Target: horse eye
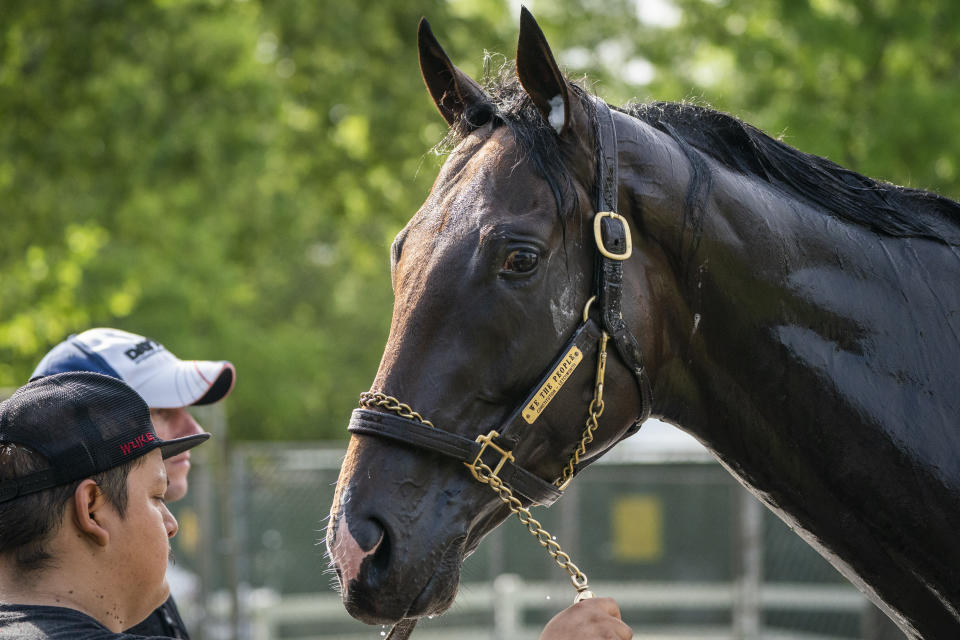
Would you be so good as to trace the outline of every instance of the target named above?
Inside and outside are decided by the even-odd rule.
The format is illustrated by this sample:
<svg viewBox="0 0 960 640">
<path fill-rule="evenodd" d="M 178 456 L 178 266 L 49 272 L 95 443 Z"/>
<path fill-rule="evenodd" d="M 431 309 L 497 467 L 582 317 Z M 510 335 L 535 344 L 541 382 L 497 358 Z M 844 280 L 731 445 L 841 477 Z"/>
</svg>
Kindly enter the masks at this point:
<svg viewBox="0 0 960 640">
<path fill-rule="evenodd" d="M 520 273 L 530 273 L 537 267 L 539 259 L 539 255 L 533 250 L 529 248 L 519 248 L 514 250 L 509 253 L 505 260 L 502 268 L 503 272 L 519 274 Z"/>
</svg>

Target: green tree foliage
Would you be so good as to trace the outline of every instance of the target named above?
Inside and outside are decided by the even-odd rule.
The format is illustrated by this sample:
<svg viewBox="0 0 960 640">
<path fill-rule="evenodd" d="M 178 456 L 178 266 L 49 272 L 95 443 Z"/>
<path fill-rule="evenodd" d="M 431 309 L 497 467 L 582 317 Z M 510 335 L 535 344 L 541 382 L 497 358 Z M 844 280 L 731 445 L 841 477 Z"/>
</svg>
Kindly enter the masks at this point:
<svg viewBox="0 0 960 640">
<path fill-rule="evenodd" d="M 429 150 L 446 131 L 419 80 L 415 40 L 417 19 L 426 14 L 456 63 L 475 78 L 482 75 L 485 49 L 513 56 L 518 6 L 499 0 L 264 1 L 248 0 L 63 0 L 40 3 L 10 0 L 0 10 L 0 387 L 21 385 L 45 350 L 69 334 L 93 326 L 115 326 L 155 337 L 182 357 L 229 358 L 239 366 L 239 384 L 227 407 L 236 438 L 341 438 L 349 411 L 373 377 L 391 318 L 388 244 L 423 200 L 440 162 Z M 960 197 L 956 179 L 960 133 L 957 109 L 960 6 L 942 2 L 877 0 L 675 0 L 558 1 L 530 4 L 568 71 L 608 99 L 695 99 L 733 113 L 801 148 L 876 177 Z"/>
<path fill-rule="evenodd" d="M 393 236 L 422 200 L 438 164 L 428 150 L 444 133 L 419 80 L 415 46 L 416 21 L 425 10 L 454 31 L 494 36 L 485 19 L 458 15 L 443 3 L 315 2 L 145 2 L 66 0 L 55 3 L 4 3 L 0 8 L 0 247 L 0 385 L 22 385 L 42 353 L 69 334 L 93 326 L 117 326 L 155 337 L 185 357 L 229 358 L 239 366 L 239 384 L 229 403 L 233 429 L 239 436 L 282 438 L 337 437 L 358 393 L 368 387 L 382 348 L 390 315 L 388 248 Z"/>
<path fill-rule="evenodd" d="M 655 0 L 618 1 L 611 20 L 570 21 L 582 0 L 560 0 L 548 14 L 547 35 L 570 46 L 566 60 L 569 69 L 588 73 L 603 96 L 621 100 L 688 100 L 729 112 L 804 151 L 820 155 L 872 177 L 960 199 L 960 112 L 956 108 L 960 95 L 960 4 L 936 0 Z M 630 83 L 631 72 L 649 62 L 657 72 L 649 83 Z"/>
</svg>

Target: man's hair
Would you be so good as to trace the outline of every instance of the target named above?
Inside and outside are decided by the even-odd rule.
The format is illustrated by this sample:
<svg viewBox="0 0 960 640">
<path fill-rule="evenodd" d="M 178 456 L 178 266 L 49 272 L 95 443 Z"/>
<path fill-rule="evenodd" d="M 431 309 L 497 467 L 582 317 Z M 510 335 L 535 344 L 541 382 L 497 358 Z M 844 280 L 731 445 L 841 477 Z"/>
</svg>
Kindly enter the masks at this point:
<svg viewBox="0 0 960 640">
<path fill-rule="evenodd" d="M 62 524 L 65 504 L 69 501 L 83 478 L 69 483 L 17 498 L 0 504 L 0 555 L 9 556 L 22 574 L 38 571 L 48 567 L 54 560 L 46 546 Z M 0 481 L 18 478 L 50 467 L 45 457 L 26 447 L 11 443 L 0 442 Z M 127 479 L 130 471 L 143 463 L 145 456 L 140 456 L 123 464 L 91 477 L 97 484 L 107 500 L 117 511 L 122 519 L 125 515 L 128 497 L 127 492 Z"/>
</svg>

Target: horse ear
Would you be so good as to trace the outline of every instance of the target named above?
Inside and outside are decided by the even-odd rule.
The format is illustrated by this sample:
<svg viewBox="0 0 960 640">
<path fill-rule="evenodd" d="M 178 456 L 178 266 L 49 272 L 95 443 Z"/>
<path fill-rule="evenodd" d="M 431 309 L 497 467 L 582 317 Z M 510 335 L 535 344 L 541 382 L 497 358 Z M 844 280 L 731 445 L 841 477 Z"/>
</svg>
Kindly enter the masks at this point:
<svg viewBox="0 0 960 640">
<path fill-rule="evenodd" d="M 549 47 L 545 36 L 527 7 L 521 7 L 521 21 L 516 63 L 517 73 L 519 81 L 545 119 L 561 136 L 568 131 L 573 121 L 571 104 L 575 103 L 572 89 L 560 70 Z"/>
<path fill-rule="evenodd" d="M 476 82 L 453 65 L 449 58 L 435 37 L 426 19 L 421 17 L 418 30 L 419 64 L 424 82 L 438 110 L 450 126 L 454 125 L 465 112 L 492 114 L 492 106 L 488 97 Z M 484 123 L 476 121 L 471 123 L 476 127 Z"/>
</svg>

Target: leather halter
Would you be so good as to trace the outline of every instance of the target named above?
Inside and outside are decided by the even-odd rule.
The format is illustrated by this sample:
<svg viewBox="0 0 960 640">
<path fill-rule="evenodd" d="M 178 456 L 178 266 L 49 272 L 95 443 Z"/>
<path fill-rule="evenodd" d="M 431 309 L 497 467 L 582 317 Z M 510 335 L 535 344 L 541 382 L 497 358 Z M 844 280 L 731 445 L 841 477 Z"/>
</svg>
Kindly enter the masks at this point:
<svg viewBox="0 0 960 640">
<path fill-rule="evenodd" d="M 602 100 L 592 99 L 596 109 L 597 167 L 597 212 L 593 223 L 597 249 L 594 295 L 599 304 L 599 321 L 585 309 L 583 321 L 541 379 L 526 398 L 496 430 L 475 440 L 436 428 L 424 422 L 367 408 L 353 410 L 348 430 L 352 433 L 386 438 L 432 451 L 470 465 L 494 452 L 501 457 L 490 465 L 506 486 L 534 503 L 550 506 L 562 495 L 562 489 L 519 466 L 511 455 L 530 423 L 530 408 L 538 404 L 537 398 L 553 376 L 579 351 L 582 356 L 597 351 L 597 342 L 604 332 L 609 334 L 622 361 L 633 374 L 640 391 L 641 407 L 634 425 L 622 437 L 632 434 L 650 414 L 652 401 L 651 385 L 646 374 L 639 342 L 626 325 L 621 313 L 623 269 L 622 262 L 629 257 L 632 248 L 629 225 L 624 218 L 616 214 L 618 181 L 618 158 L 615 127 L 612 112 Z M 585 462 L 578 465 L 577 471 L 586 466 Z"/>
</svg>

